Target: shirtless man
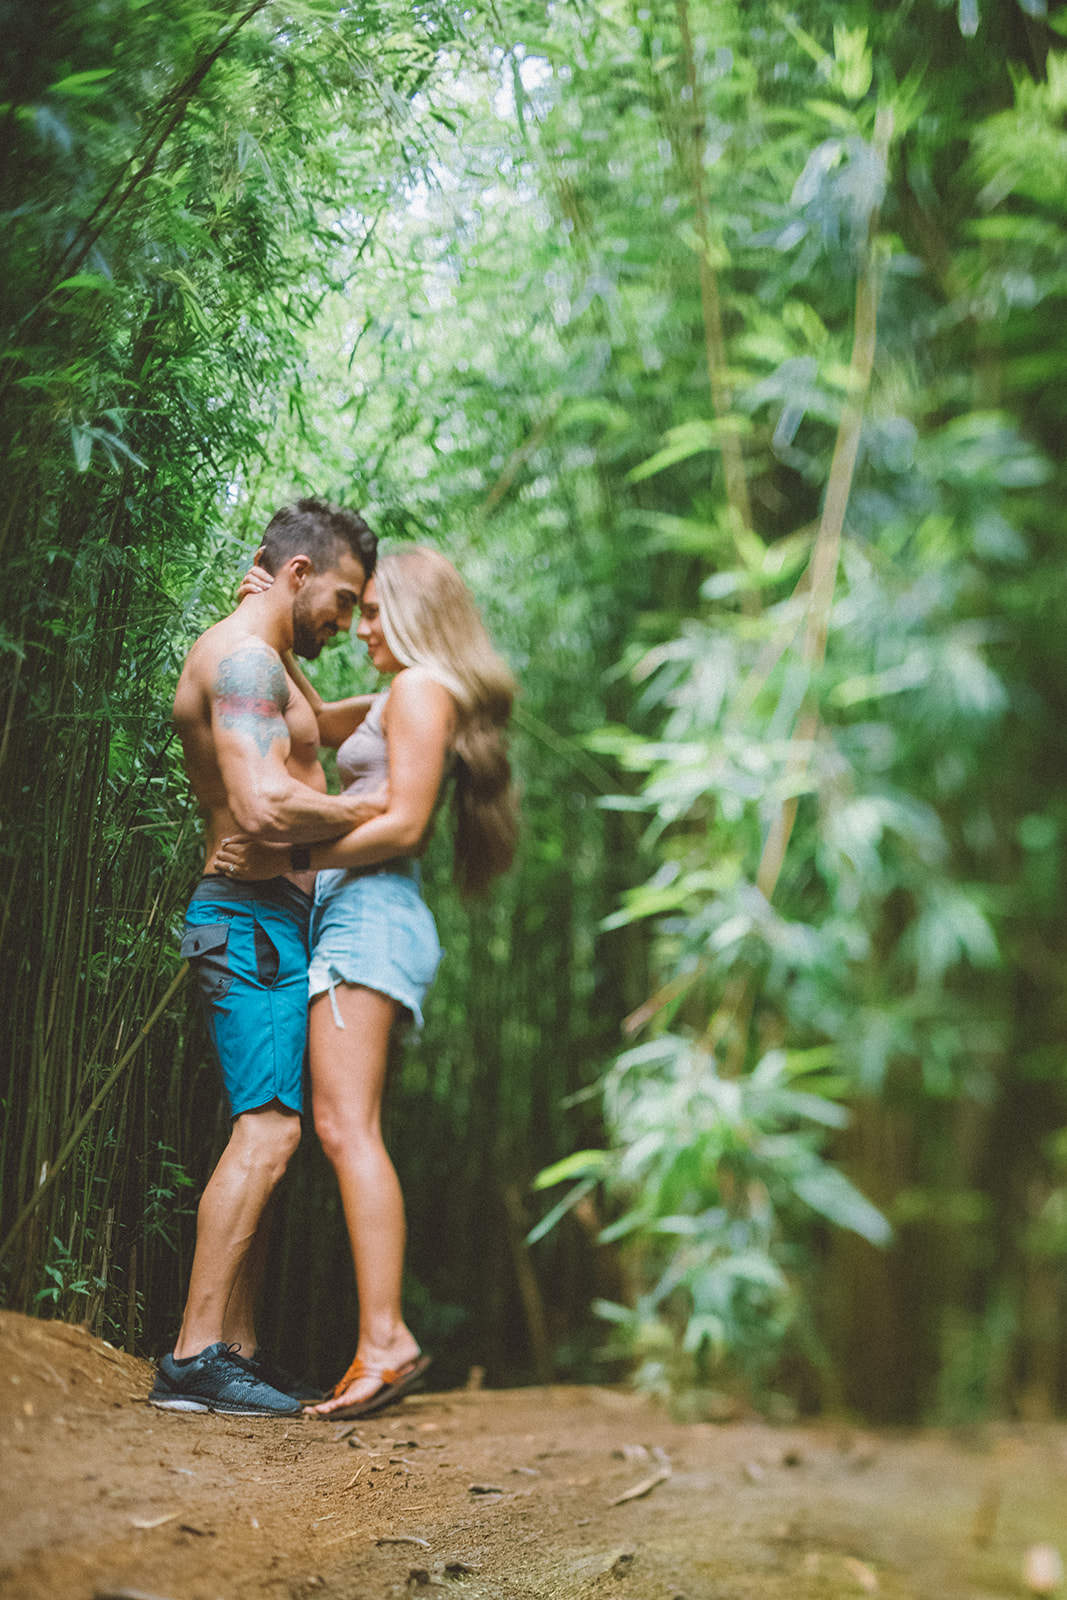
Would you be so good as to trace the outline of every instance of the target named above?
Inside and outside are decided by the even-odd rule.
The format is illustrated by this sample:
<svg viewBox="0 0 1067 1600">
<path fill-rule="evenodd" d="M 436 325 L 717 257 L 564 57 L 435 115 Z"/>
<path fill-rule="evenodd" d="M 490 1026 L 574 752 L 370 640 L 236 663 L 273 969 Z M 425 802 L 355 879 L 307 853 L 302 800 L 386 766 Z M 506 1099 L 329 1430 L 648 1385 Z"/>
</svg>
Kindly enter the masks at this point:
<svg viewBox="0 0 1067 1600">
<path fill-rule="evenodd" d="M 356 513 L 307 498 L 280 510 L 268 525 L 258 559 L 275 577 L 271 589 L 244 598 L 233 613 L 201 635 L 186 659 L 173 708 L 190 781 L 206 819 L 206 868 L 189 905 L 182 948 L 200 984 L 229 1102 L 232 1134 L 199 1202 L 196 1245 L 182 1326 L 173 1352 L 161 1359 L 150 1401 L 163 1409 L 295 1417 L 304 1398 L 319 1398 L 258 1350 L 253 1320 L 256 1295 L 263 1271 L 274 1192 L 299 1141 L 308 1000 L 308 930 L 314 874 L 306 870 L 309 845 L 347 832 L 381 808 L 326 792 L 315 715 L 282 663 L 288 649 L 313 660 L 331 635 L 349 629 L 376 557 L 376 537 Z M 288 850 L 289 871 L 267 882 L 238 883 L 215 870 L 214 855 L 225 835 L 244 832 Z"/>
</svg>

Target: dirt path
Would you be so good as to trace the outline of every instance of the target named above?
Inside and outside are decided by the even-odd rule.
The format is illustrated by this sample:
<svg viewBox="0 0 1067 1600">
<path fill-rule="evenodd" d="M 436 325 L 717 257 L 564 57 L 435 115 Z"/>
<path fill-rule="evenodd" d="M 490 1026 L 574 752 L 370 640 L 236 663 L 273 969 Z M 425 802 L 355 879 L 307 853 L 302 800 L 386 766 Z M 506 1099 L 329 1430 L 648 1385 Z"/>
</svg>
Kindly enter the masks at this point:
<svg viewBox="0 0 1067 1600">
<path fill-rule="evenodd" d="M 1047 1541 L 1067 1550 L 1067 1429 L 990 1430 L 965 1441 L 931 1433 L 876 1437 L 828 1427 L 773 1428 L 757 1423 L 679 1425 L 629 1395 L 587 1388 L 415 1396 L 371 1424 L 289 1423 L 156 1413 L 143 1404 L 151 1369 L 76 1328 L 0 1313 L 0 1447 L 4 1456 L 0 1593 L 4 1600 L 91 1600 L 113 1595 L 178 1600 L 242 1600 L 252 1596 L 365 1600 L 414 1595 L 473 1600 L 834 1600 L 876 1594 L 903 1600 L 1010 1600 L 1027 1592 L 1020 1575 L 1026 1546 Z M 610 1504 L 641 1485 L 647 1493 Z"/>
</svg>

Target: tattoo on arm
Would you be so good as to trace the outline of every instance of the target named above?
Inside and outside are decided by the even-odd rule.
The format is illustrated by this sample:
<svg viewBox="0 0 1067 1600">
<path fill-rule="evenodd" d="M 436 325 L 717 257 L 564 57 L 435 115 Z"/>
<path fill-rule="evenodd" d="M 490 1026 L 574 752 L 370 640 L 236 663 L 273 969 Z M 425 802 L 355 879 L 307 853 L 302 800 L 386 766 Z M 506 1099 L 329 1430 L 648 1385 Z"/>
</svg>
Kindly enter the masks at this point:
<svg viewBox="0 0 1067 1600">
<path fill-rule="evenodd" d="M 289 731 L 283 716 L 289 697 L 284 670 L 278 657 L 267 647 L 244 647 L 219 662 L 213 686 L 215 713 L 220 726 L 252 738 L 261 756 L 266 756 L 275 740 L 289 741 Z"/>
</svg>

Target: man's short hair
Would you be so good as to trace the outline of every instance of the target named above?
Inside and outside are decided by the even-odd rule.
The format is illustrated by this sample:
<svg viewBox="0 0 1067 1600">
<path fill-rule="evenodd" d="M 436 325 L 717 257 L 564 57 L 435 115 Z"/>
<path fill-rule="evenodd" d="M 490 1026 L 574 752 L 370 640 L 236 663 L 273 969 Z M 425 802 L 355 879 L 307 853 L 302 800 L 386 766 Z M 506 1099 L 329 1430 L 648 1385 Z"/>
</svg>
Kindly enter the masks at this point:
<svg viewBox="0 0 1067 1600">
<path fill-rule="evenodd" d="M 377 537 L 357 512 L 313 497 L 306 497 L 276 511 L 264 534 L 260 559 L 263 567 L 274 576 L 292 556 L 303 554 L 309 558 L 316 572 L 329 571 L 343 551 L 347 551 L 361 563 L 367 580 L 373 575 L 377 551 Z"/>
</svg>

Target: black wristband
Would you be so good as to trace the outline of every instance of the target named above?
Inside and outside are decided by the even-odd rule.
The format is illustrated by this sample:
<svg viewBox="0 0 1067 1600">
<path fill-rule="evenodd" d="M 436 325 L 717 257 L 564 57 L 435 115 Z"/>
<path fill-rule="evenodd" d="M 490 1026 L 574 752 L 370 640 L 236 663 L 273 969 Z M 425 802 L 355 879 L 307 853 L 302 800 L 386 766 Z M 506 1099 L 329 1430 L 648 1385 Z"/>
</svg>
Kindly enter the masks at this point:
<svg viewBox="0 0 1067 1600">
<path fill-rule="evenodd" d="M 305 871 L 310 870 L 310 845 L 290 845 L 290 854 L 291 870 L 296 871 Z"/>
</svg>

